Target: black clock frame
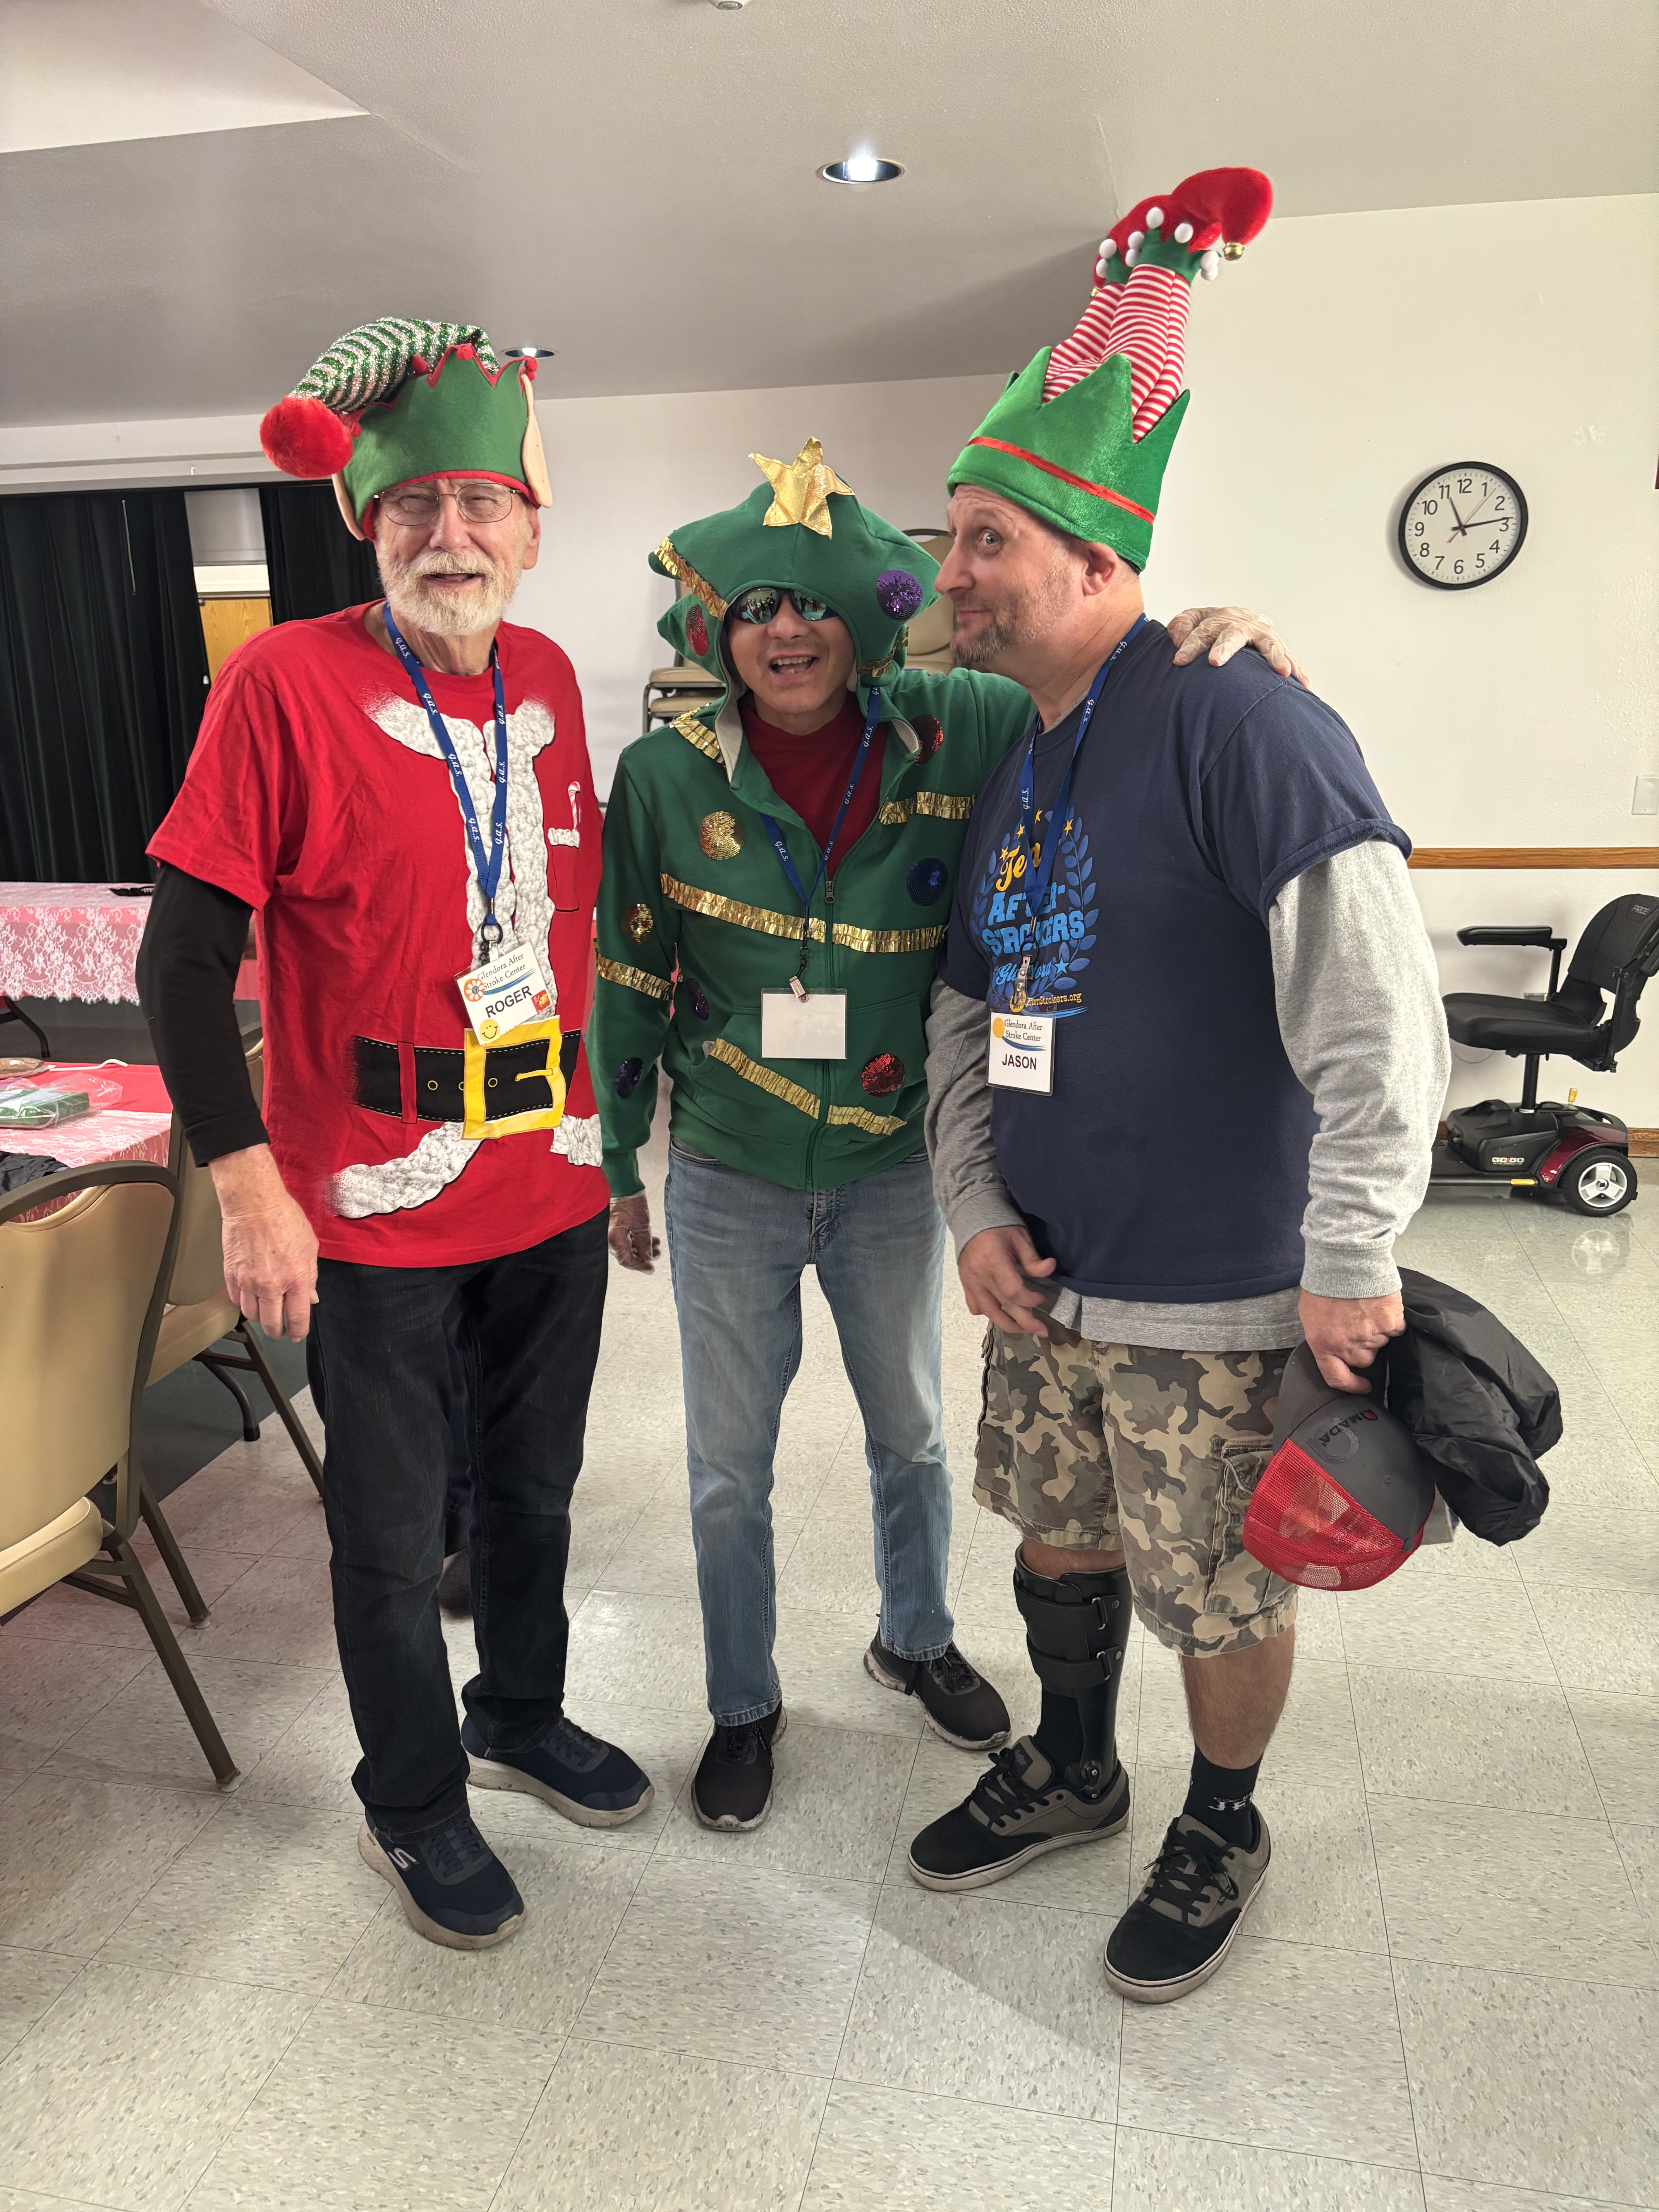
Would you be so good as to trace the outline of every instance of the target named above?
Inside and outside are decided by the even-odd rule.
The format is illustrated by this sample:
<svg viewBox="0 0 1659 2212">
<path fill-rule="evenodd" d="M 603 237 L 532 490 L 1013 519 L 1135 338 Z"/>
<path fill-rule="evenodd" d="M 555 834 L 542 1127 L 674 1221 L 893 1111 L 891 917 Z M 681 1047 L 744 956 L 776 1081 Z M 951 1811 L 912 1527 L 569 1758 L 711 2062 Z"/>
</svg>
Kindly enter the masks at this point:
<svg viewBox="0 0 1659 2212">
<path fill-rule="evenodd" d="M 1524 493 L 1510 471 L 1492 464 L 1462 461 L 1431 470 L 1412 489 L 1402 503 L 1397 520 L 1396 539 L 1401 558 L 1408 574 L 1423 586 L 1460 593 L 1480 586 L 1509 573 L 1524 544 L 1528 525 L 1528 509 Z M 1407 523 L 1413 504 L 1429 484 L 1450 474 L 1482 471 L 1499 476 L 1511 487 L 1519 507 L 1519 528 L 1514 548 L 1498 568 L 1463 580 L 1429 576 L 1410 556 L 1407 544 Z"/>
</svg>

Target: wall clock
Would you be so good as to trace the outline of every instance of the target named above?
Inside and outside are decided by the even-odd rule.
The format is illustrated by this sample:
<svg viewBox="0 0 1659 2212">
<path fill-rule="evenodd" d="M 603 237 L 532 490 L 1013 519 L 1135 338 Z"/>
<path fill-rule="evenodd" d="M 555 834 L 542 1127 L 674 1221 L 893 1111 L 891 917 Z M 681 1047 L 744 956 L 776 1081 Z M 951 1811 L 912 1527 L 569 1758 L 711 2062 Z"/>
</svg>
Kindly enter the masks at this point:
<svg viewBox="0 0 1659 2212">
<path fill-rule="evenodd" d="M 1442 467 L 1424 478 L 1408 495 L 1399 515 L 1398 538 L 1401 556 L 1413 575 L 1427 586 L 1453 591 L 1470 589 L 1504 572 L 1520 550 L 1528 526 L 1525 498 L 1513 477 L 1488 464 L 1462 462 Z"/>
</svg>

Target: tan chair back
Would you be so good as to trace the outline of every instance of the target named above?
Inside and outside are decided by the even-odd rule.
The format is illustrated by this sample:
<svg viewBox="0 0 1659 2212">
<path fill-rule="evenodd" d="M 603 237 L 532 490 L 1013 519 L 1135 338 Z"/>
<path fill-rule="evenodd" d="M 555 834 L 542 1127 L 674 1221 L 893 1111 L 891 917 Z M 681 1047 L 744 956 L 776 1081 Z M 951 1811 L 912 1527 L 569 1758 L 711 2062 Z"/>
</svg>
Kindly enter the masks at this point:
<svg viewBox="0 0 1659 2212">
<path fill-rule="evenodd" d="M 907 655 L 911 659 L 939 652 L 949 647 L 954 629 L 954 605 L 942 594 L 908 625 Z M 921 549 L 941 564 L 951 549 L 951 538 L 948 533 L 916 538 Z"/>
<path fill-rule="evenodd" d="M 169 1163 L 179 1187 L 179 1227 L 176 1254 L 167 1295 L 167 1304 L 184 1307 L 227 1297 L 223 1273 L 222 1218 L 210 1172 L 194 1163 L 175 1111 L 170 1140 Z M 246 1054 L 248 1073 L 256 1106 L 263 1102 L 263 1040 Z"/>
<path fill-rule="evenodd" d="M 161 1272 L 173 1218 L 176 1185 L 167 1170 L 143 1162 L 107 1164 L 42 1179 L 0 1203 L 0 1553 L 22 1541 L 63 1515 L 125 1459 L 130 1451 L 137 1376 L 147 1376 L 162 1308 Z M 10 1218 L 76 1188 L 82 1194 L 43 1220 L 24 1222 Z"/>
</svg>

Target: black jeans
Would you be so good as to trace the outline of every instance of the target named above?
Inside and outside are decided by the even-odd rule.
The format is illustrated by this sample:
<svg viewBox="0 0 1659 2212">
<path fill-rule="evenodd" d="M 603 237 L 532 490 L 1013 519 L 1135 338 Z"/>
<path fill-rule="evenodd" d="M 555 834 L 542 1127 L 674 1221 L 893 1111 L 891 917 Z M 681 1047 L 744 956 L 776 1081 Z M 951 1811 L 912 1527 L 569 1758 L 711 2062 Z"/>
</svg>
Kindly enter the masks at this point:
<svg viewBox="0 0 1659 2212">
<path fill-rule="evenodd" d="M 572 1490 L 580 1467 L 587 1404 L 599 1343 L 607 1273 L 606 1214 L 595 1218 L 519 1254 L 459 1267 L 399 1268 L 321 1260 L 308 1356 L 314 1396 L 325 1408 L 325 1486 L 337 1646 L 362 1753 L 353 1783 L 375 1826 L 393 1835 L 428 1829 L 465 1808 L 468 1772 L 434 1595 L 442 1562 L 459 1346 L 475 1485 L 471 1544 L 475 1630 L 481 1671 L 461 1692 L 468 1712 L 493 1749 L 522 1749 L 562 1712 L 569 1628 L 563 1601 Z"/>
</svg>

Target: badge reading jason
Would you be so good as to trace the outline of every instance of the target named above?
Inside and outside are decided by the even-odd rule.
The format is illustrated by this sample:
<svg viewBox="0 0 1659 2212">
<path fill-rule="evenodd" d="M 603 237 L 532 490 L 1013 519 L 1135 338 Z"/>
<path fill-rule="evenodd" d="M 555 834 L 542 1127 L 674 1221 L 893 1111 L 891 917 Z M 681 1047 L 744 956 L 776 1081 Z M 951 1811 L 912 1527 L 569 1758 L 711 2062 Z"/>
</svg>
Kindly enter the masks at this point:
<svg viewBox="0 0 1659 2212">
<path fill-rule="evenodd" d="M 470 1028 L 486 1047 L 498 1042 L 525 1024 L 546 1020 L 553 1012 L 553 1002 L 535 952 L 527 946 L 503 944 L 489 963 L 456 978 Z"/>
<path fill-rule="evenodd" d="M 995 1012 L 991 1017 L 988 1079 L 992 1086 L 1014 1088 L 1044 1095 L 1052 1095 L 1054 1017 Z"/>
</svg>

